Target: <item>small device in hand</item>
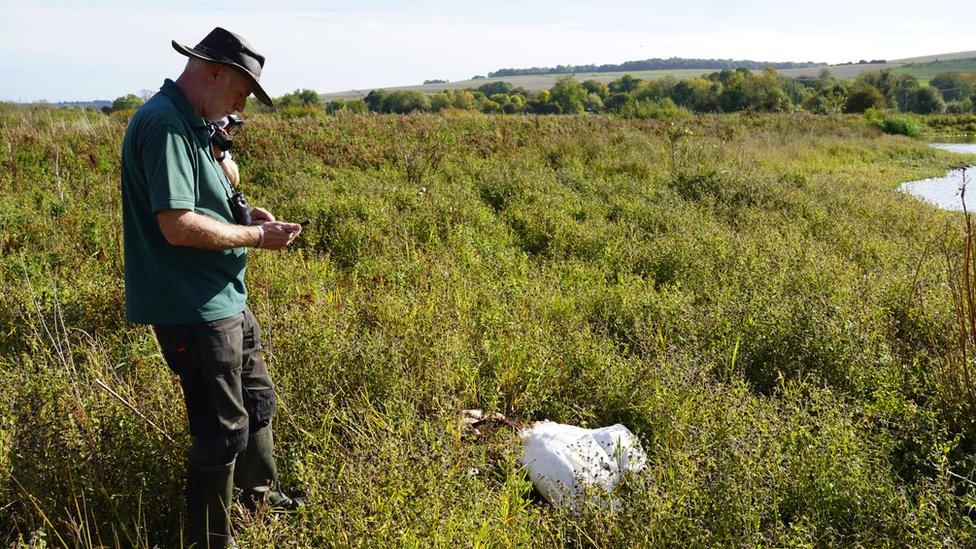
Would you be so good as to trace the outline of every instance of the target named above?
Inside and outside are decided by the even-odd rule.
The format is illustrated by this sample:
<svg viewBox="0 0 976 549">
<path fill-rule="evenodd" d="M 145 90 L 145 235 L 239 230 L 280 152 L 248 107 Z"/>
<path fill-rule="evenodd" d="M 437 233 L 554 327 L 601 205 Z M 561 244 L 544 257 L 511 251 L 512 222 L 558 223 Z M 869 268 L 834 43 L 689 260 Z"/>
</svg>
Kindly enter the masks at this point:
<svg viewBox="0 0 976 549">
<path fill-rule="evenodd" d="M 228 203 L 234 219 L 237 224 L 247 226 L 252 225 L 252 220 L 250 212 L 250 205 L 242 193 L 238 192 L 228 198 Z"/>
<path fill-rule="evenodd" d="M 226 117 L 226 123 L 222 126 L 215 123 L 211 128 L 211 133 L 210 137 L 213 144 L 217 149 L 223 152 L 230 150 L 233 144 L 233 139 L 230 133 L 233 129 L 242 126 L 245 122 L 238 116 L 233 114 Z M 222 127 L 224 131 L 218 131 Z"/>
</svg>

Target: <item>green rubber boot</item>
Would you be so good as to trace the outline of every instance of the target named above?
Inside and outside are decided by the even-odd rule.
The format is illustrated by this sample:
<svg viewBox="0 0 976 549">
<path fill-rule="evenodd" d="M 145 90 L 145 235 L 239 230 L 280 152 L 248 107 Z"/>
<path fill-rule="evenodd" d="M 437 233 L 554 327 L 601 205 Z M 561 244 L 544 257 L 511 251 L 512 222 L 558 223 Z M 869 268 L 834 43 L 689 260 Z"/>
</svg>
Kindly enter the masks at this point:
<svg viewBox="0 0 976 549">
<path fill-rule="evenodd" d="M 238 548 L 232 536 L 230 511 L 233 495 L 234 462 L 222 466 L 206 467 L 197 465 L 190 461 L 188 468 L 186 495 L 188 518 L 188 530 L 191 546 L 199 548 Z"/>
<path fill-rule="evenodd" d="M 278 485 L 276 468 L 273 450 L 273 438 L 272 429 L 270 425 L 250 434 L 245 451 L 238 455 L 234 476 L 234 484 L 243 490 L 242 505 L 253 511 L 263 503 L 275 511 L 295 511 L 305 506 L 304 500 L 300 498 L 291 498 L 282 493 Z"/>
</svg>

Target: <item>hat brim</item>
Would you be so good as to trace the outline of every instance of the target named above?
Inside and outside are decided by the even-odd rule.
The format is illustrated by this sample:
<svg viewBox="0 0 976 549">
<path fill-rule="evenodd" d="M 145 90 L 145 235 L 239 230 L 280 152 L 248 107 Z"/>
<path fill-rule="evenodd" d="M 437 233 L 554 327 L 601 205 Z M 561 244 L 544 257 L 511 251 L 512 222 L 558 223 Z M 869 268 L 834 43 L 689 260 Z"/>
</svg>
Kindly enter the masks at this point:
<svg viewBox="0 0 976 549">
<path fill-rule="evenodd" d="M 182 55 L 220 64 L 235 69 L 247 78 L 252 83 L 252 93 L 263 103 L 269 107 L 273 107 L 274 105 L 272 100 L 251 72 L 239 64 L 218 59 L 209 56 L 193 48 L 187 47 L 173 40 L 172 43 L 173 48 Z"/>
</svg>

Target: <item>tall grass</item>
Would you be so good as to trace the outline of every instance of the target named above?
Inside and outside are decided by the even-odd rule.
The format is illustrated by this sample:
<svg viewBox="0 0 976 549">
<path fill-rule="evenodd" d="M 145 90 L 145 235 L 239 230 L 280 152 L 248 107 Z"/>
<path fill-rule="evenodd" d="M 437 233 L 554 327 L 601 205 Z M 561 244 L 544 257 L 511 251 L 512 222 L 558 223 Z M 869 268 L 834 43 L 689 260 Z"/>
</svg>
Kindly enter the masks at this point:
<svg viewBox="0 0 976 549">
<path fill-rule="evenodd" d="M 976 380 L 974 365 L 976 359 L 976 229 L 973 225 L 972 214 L 966 206 L 965 199 L 969 181 L 967 171 L 964 167 L 961 171 L 961 198 L 963 206 L 964 234 L 961 244 L 961 253 L 948 255 L 949 274 L 948 278 L 955 318 L 955 338 L 948 347 L 944 367 L 940 372 L 942 406 L 953 430 L 966 436 L 969 447 L 976 445 Z"/>
<path fill-rule="evenodd" d="M 945 416 L 938 373 L 945 364 L 956 318 L 943 256 L 932 242 L 954 243 L 954 218 L 893 191 L 900 181 L 942 174 L 954 158 L 902 137 L 886 136 L 859 118 L 797 116 L 700 116 L 673 122 L 588 117 L 428 116 L 251 117 L 235 145 L 249 199 L 286 219 L 313 219 L 290 252 L 253 252 L 247 276 L 251 302 L 269 340 L 268 363 L 281 398 L 276 427 L 282 478 L 308 492 L 312 507 L 302 515 L 253 517 L 236 510 L 237 537 L 248 546 L 533 545 L 972 545 L 970 473 L 976 461 L 964 441 L 966 428 Z M 0 541 L 79 545 L 179 545 L 184 454 L 189 440 L 177 382 L 165 367 L 148 329 L 124 322 L 117 154 L 125 120 L 59 111 L 0 110 L 0 309 L 0 512 Z M 647 474 L 622 488 L 623 511 L 587 509 L 576 517 L 538 502 L 517 465 L 517 440 L 503 433 L 478 442 L 461 438 L 459 409 L 493 409 L 521 421 L 548 419 L 592 426 L 623 422 L 640 436 L 652 461 Z"/>
</svg>

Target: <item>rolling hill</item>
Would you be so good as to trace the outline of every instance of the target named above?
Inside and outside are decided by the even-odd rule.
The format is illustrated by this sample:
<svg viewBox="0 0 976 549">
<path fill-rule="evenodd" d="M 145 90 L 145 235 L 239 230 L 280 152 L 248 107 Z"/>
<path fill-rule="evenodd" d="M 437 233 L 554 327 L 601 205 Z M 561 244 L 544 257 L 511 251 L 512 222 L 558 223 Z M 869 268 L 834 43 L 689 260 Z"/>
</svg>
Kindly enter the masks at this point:
<svg viewBox="0 0 976 549">
<path fill-rule="evenodd" d="M 902 73 L 912 74 L 926 82 L 939 72 L 950 71 L 976 71 L 976 51 L 966 51 L 892 60 L 882 63 L 847 64 L 780 70 L 780 74 L 791 77 L 818 76 L 823 69 L 829 69 L 835 77 L 843 79 L 853 78 L 867 71 L 889 69 Z M 489 82 L 505 81 L 529 90 L 549 89 L 562 74 L 550 74 L 548 75 L 512 76 L 423 85 L 384 87 L 386 91 L 415 90 L 431 93 L 443 90 L 473 88 Z M 679 78 L 690 78 L 714 72 L 714 69 L 681 69 L 626 72 L 578 73 L 573 76 L 580 80 L 592 79 L 602 82 L 609 82 L 627 74 L 640 78 L 651 80 L 668 76 Z M 322 94 L 323 99 L 327 101 L 337 99 L 353 99 L 365 96 L 371 89 L 349 90 Z"/>
</svg>

